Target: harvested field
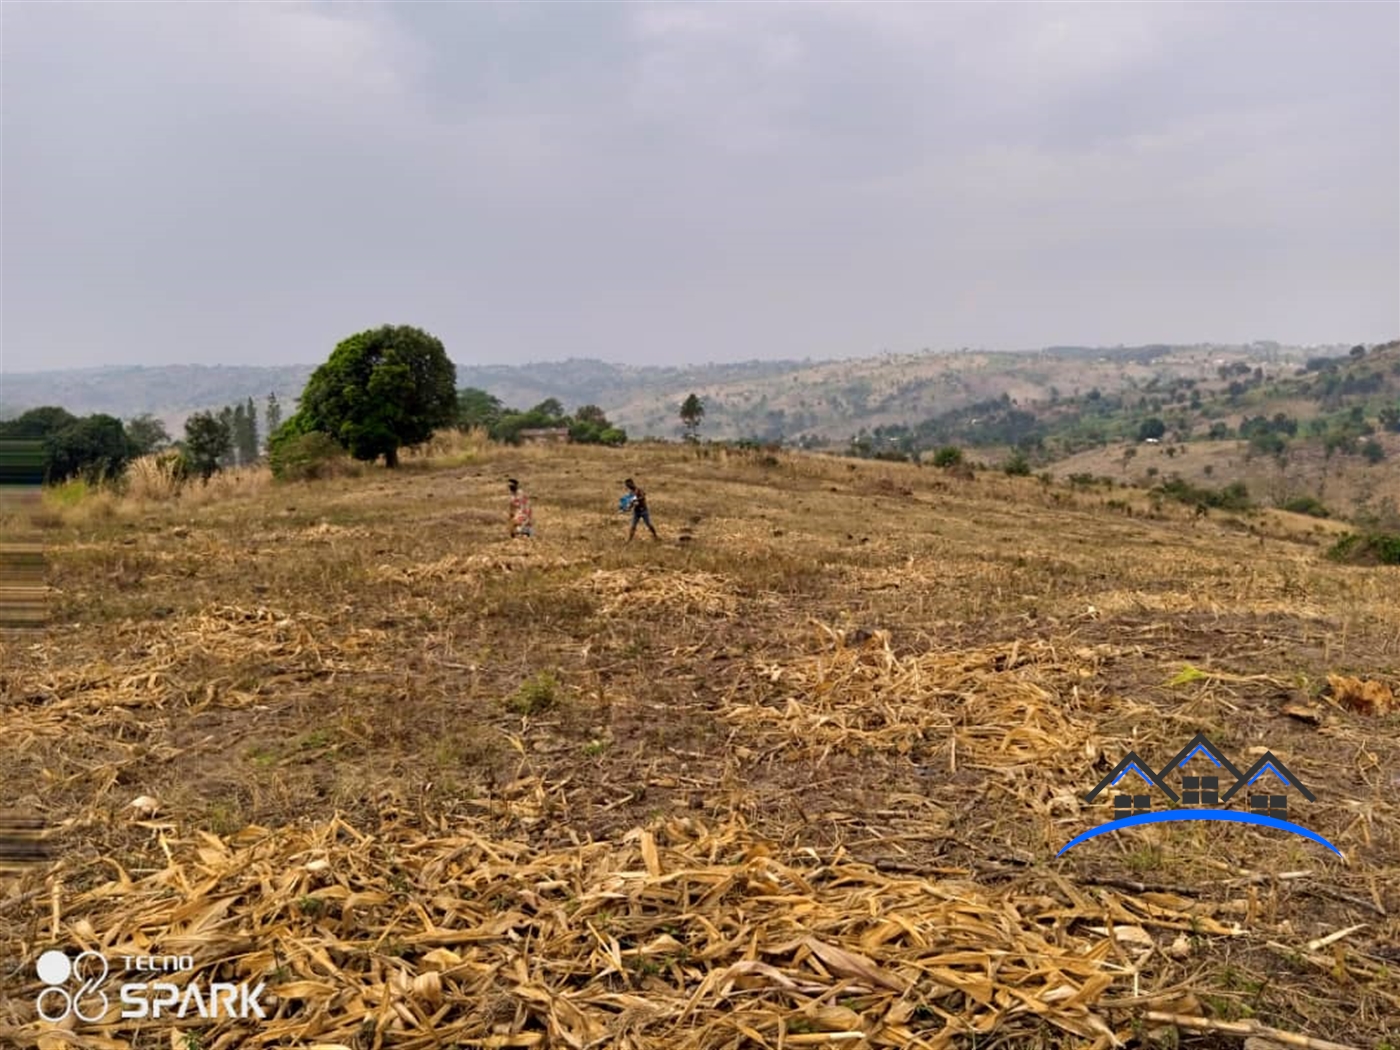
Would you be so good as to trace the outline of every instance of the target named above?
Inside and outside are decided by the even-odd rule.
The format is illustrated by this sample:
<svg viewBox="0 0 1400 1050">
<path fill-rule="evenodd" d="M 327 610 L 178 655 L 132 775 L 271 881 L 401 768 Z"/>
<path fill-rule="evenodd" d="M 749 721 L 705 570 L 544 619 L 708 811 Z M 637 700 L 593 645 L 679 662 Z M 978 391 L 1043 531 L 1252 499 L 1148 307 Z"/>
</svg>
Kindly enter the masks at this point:
<svg viewBox="0 0 1400 1050">
<path fill-rule="evenodd" d="M 969 481 L 914 467 L 668 448 L 479 450 L 468 460 L 283 487 L 230 487 L 227 499 L 45 509 L 51 624 L 1 640 L 0 723 L 12 826 L 38 816 L 50 830 L 47 860 L 12 867 L 0 883 L 0 1045 L 133 1050 L 256 1047 L 743 1048 L 1400 1047 L 1400 602 L 1400 569 L 1338 566 L 1290 515 L 1193 522 L 1186 508 L 1128 518 L 1066 487 L 982 474 Z M 1111 814 L 1110 792 L 1084 799 L 1130 750 L 1158 769 L 1201 731 L 1242 769 L 1269 752 L 1311 790 L 1289 812 L 1343 853 L 1270 827 L 1212 822 L 1140 824 L 1060 849 Z M 39 1019 L 37 958 L 49 948 L 124 956 L 190 956 L 190 969 L 161 976 L 183 990 L 219 982 L 261 984 L 265 1018 L 123 1018 L 114 988 L 97 1021 Z M 630 473 L 646 486 L 662 542 L 627 535 L 612 490 Z M 504 476 L 520 475 L 536 507 L 537 539 L 506 540 Z"/>
</svg>

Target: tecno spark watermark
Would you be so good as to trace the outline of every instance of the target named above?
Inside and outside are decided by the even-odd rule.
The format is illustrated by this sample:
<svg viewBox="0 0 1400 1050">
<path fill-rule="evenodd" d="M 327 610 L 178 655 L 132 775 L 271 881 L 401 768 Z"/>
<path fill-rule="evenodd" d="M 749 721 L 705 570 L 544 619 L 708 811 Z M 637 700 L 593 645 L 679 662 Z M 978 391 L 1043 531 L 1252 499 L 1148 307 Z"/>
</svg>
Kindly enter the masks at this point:
<svg viewBox="0 0 1400 1050">
<path fill-rule="evenodd" d="M 63 950 L 52 949 L 40 955 L 35 971 L 45 986 L 35 1002 L 40 1018 L 57 1024 L 71 1016 L 92 1024 L 108 1019 L 112 1005 L 108 995 L 114 961 L 125 979 L 114 989 L 121 1006 L 118 1016 L 122 1020 L 196 1017 L 241 1019 L 266 1018 L 258 999 L 264 988 L 262 982 L 250 990 L 246 983 L 204 982 L 188 980 L 181 984 L 155 979 L 160 974 L 193 972 L 194 962 L 192 956 L 115 956 L 111 962 L 101 953 L 86 950 L 71 958 Z"/>
</svg>

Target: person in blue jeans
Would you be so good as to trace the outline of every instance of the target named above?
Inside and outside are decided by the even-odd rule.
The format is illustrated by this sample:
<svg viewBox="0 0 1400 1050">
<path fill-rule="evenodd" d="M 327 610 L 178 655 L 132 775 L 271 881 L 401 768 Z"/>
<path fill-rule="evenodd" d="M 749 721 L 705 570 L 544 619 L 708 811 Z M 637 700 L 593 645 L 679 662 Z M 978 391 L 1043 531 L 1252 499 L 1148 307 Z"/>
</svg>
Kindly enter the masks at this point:
<svg viewBox="0 0 1400 1050">
<path fill-rule="evenodd" d="M 636 485 L 633 479 L 629 478 L 625 480 L 625 485 L 632 498 L 630 506 L 632 513 L 632 521 L 627 542 L 631 542 L 634 538 L 639 523 L 644 522 L 655 540 L 660 539 L 650 519 L 645 491 Z"/>
</svg>

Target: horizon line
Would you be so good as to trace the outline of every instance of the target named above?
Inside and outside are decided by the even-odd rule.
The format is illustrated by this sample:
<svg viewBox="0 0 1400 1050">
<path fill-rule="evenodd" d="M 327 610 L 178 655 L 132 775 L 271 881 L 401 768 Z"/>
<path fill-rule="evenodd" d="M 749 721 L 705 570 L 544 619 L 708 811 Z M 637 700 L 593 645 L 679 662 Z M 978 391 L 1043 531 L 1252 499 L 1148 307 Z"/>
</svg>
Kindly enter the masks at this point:
<svg viewBox="0 0 1400 1050">
<path fill-rule="evenodd" d="M 1063 349 L 1115 352 L 1161 347 L 1171 350 L 1203 348 L 1224 349 L 1246 349 L 1262 344 L 1271 344 L 1281 349 L 1306 350 L 1343 348 L 1346 342 L 1291 343 L 1274 340 L 1254 340 L 1247 342 L 1155 342 L 1100 344 L 1078 343 L 1051 343 L 1036 347 L 994 348 L 984 346 L 928 347 L 912 350 L 878 350 L 842 356 L 817 356 L 760 358 L 754 357 L 722 361 L 711 360 L 668 365 L 634 364 L 597 357 L 571 357 L 508 362 L 486 362 L 462 365 L 454 361 L 461 368 L 524 368 L 580 361 L 641 370 L 687 369 L 755 364 L 811 364 L 874 360 L 884 357 L 915 357 L 928 355 L 981 354 L 1034 354 Z M 225 369 L 267 369 L 317 367 L 324 362 L 305 361 L 270 364 L 250 364 L 184 362 L 155 364 L 128 362 L 35 369 L 15 369 L 0 367 L 0 375 L 18 376 L 128 369 L 188 368 Z M 1397 340 L 1389 339 L 1370 344 L 1376 347 L 1388 345 Z"/>
</svg>

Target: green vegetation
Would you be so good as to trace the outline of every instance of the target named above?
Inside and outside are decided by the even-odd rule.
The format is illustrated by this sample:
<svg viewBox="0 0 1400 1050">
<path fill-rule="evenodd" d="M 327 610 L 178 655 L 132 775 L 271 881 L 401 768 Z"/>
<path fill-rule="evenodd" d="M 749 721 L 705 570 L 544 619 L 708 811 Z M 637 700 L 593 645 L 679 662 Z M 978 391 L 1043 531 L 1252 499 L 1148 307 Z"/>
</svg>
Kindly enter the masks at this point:
<svg viewBox="0 0 1400 1050">
<path fill-rule="evenodd" d="M 24 413 L 17 418 L 0 424 L 0 440 L 33 443 L 39 456 L 44 480 L 58 485 L 74 477 L 90 483 L 119 476 L 132 456 L 132 447 L 119 419 L 100 413 L 80 418 L 58 406 L 43 406 Z"/>
<path fill-rule="evenodd" d="M 611 423 L 602 408 L 594 404 L 582 405 L 571 417 L 557 398 L 549 398 L 526 411 L 506 408 L 497 398 L 479 389 L 469 388 L 458 393 L 459 414 L 457 424 L 462 429 L 484 428 L 492 440 L 508 444 L 520 444 L 522 431 L 533 429 L 568 429 L 571 442 L 586 444 L 621 445 L 627 442 L 627 433 Z"/>
<path fill-rule="evenodd" d="M 455 368 L 438 339 L 417 328 L 406 326 L 384 326 L 348 337 L 337 346 L 326 363 L 311 374 L 295 417 L 302 432 L 320 431 L 331 436 L 357 460 L 373 461 L 383 457 L 387 467 L 397 467 L 399 448 L 425 443 L 435 430 L 452 425 L 456 420 Z"/>
<path fill-rule="evenodd" d="M 1348 534 L 1337 541 L 1328 551 L 1328 558 L 1338 562 L 1363 565 L 1400 565 L 1400 533 L 1371 532 L 1360 534 Z"/>
<path fill-rule="evenodd" d="M 227 420 L 206 412 L 193 414 L 186 422 L 183 461 L 188 470 L 206 482 L 220 467 L 220 462 L 229 452 L 232 446 L 232 432 Z"/>
<path fill-rule="evenodd" d="M 274 478 L 285 481 L 305 481 L 330 476 L 347 458 L 345 450 L 328 435 L 320 432 L 299 433 L 294 430 L 283 429 L 278 432 L 269 448 L 269 464 Z"/>
<path fill-rule="evenodd" d="M 1017 449 L 1005 462 L 1002 468 L 1008 476 L 1029 476 L 1032 472 L 1030 463 L 1021 451 Z"/>
<path fill-rule="evenodd" d="M 698 440 L 698 430 L 705 413 L 704 406 L 701 399 L 691 392 L 681 405 L 679 413 L 685 432 L 686 441 L 694 442 Z"/>
<path fill-rule="evenodd" d="M 1247 486 L 1241 482 L 1234 482 L 1218 490 L 1203 486 L 1195 486 L 1179 478 L 1173 478 L 1158 485 L 1152 490 L 1153 494 L 1187 504 L 1219 509 L 1240 511 L 1250 509 L 1253 505 L 1250 499 Z"/>
<path fill-rule="evenodd" d="M 560 698 L 560 685 L 555 675 L 544 671 L 523 683 L 509 701 L 508 705 L 511 710 L 521 715 L 534 715 L 548 711 L 556 707 Z"/>
<path fill-rule="evenodd" d="M 1330 511 L 1318 500 L 1311 496 L 1299 496 L 1285 501 L 1280 504 L 1280 509 L 1294 513 L 1302 514 L 1324 519 L 1332 517 Z"/>
</svg>

